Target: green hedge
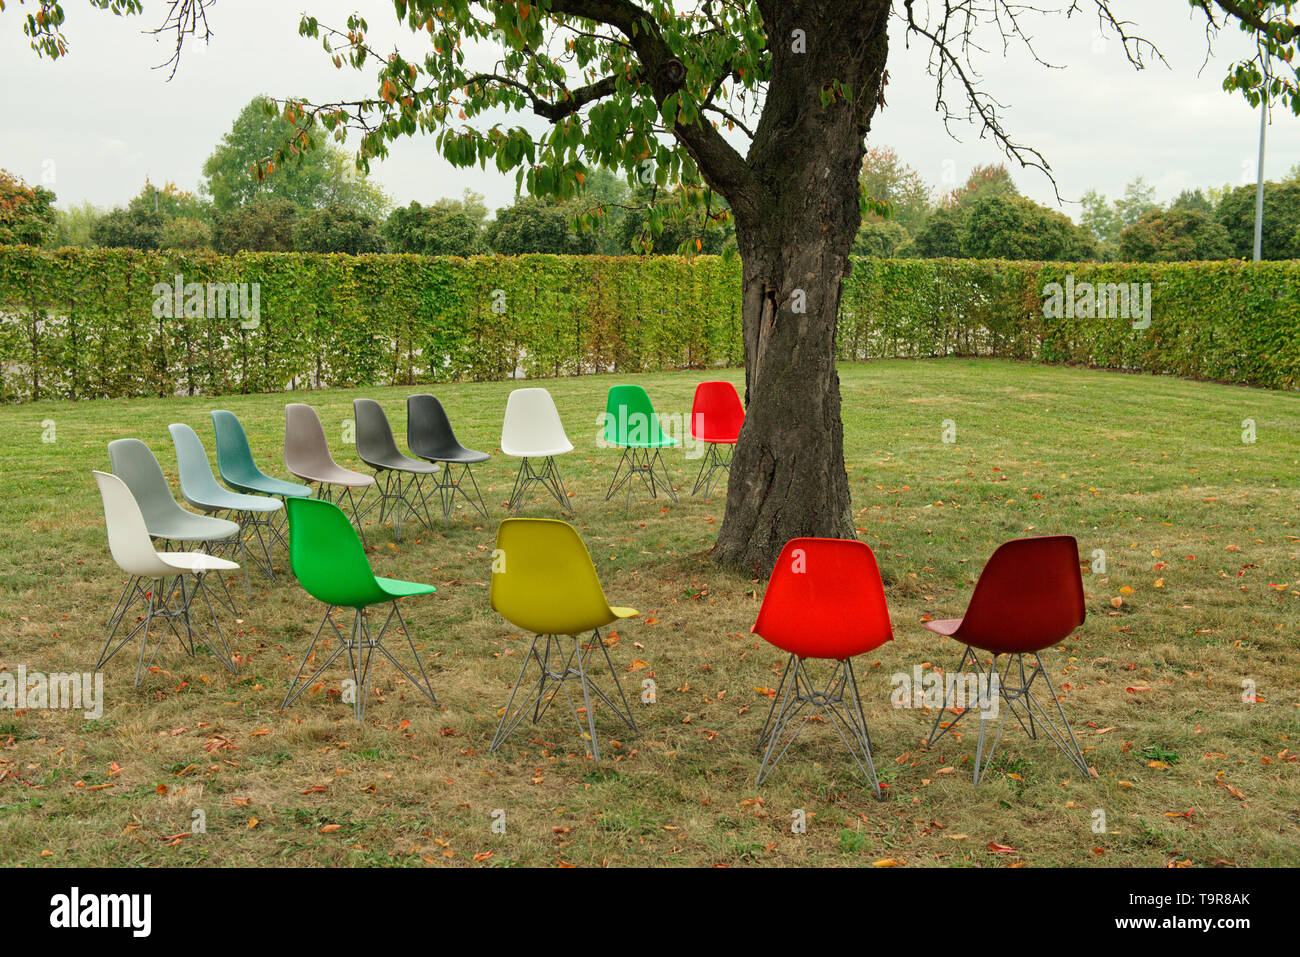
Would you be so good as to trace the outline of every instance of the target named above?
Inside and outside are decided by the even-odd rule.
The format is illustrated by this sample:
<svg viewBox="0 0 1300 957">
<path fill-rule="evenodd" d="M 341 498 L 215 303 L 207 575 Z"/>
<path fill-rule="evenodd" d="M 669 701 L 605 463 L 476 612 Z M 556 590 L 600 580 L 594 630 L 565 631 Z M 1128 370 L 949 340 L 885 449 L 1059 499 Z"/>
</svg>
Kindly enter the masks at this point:
<svg viewBox="0 0 1300 957">
<path fill-rule="evenodd" d="M 204 253 L 31 248 L 0 246 L 0 400 L 277 391 L 289 388 L 489 379 L 739 365 L 743 356 L 739 308 L 740 263 L 712 257 L 440 257 L 255 253 L 226 256 Z M 958 355 L 1028 358 L 1287 388 L 1300 385 L 1300 262 L 1164 264 L 1069 264 L 990 261 L 858 259 L 845 283 L 838 349 L 841 359 Z M 1151 328 L 1137 330 L 1124 318 L 1044 317 L 1044 288 L 1071 275 L 1075 283 L 1151 283 Z M 258 283 L 259 324 L 245 330 L 236 316 L 155 317 L 155 284 L 171 284 L 179 273 L 186 283 Z"/>
</svg>

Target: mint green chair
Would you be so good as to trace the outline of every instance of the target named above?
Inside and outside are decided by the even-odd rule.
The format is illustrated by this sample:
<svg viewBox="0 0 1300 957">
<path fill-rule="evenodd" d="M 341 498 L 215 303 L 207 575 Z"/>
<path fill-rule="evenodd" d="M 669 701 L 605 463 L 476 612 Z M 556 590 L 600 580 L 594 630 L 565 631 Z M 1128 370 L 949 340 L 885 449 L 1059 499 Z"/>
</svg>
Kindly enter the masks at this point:
<svg viewBox="0 0 1300 957">
<path fill-rule="evenodd" d="M 678 446 L 677 439 L 663 433 L 652 403 L 644 388 L 638 385 L 617 385 L 609 389 L 604 424 L 604 436 L 606 444 L 622 449 L 622 454 L 605 499 L 609 500 L 621 489 L 625 489 L 626 505 L 630 506 L 631 487 L 639 476 L 654 499 L 660 488 L 677 503 L 677 498 L 661 455 L 661 449 Z"/>
<path fill-rule="evenodd" d="M 435 586 L 374 576 L 353 521 L 334 503 L 317 499 L 291 498 L 287 501 L 291 568 L 304 590 L 328 607 L 280 708 L 286 709 L 307 687 L 311 686 L 332 663 L 346 652 L 352 677 L 354 715 L 358 721 L 364 720 L 373 653 L 380 653 L 409 680 L 414 687 L 437 705 L 437 699 L 398 605 L 399 599 L 435 593 Z M 382 641 L 394 618 L 406 636 L 410 651 L 424 680 L 417 678 L 393 656 Z M 298 683 L 326 624 L 332 628 L 340 643 L 308 679 Z M 355 612 L 349 636 L 345 636 L 331 618 L 334 609 L 350 608 Z M 378 634 L 371 634 L 369 608 L 382 605 L 390 606 Z"/>
</svg>

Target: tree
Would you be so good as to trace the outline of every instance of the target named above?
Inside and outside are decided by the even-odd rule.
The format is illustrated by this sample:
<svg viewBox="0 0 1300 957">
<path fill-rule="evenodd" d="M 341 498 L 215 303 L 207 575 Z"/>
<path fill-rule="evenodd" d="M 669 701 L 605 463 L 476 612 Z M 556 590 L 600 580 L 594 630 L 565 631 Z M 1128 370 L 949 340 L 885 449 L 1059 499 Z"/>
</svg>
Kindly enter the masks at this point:
<svg viewBox="0 0 1300 957">
<path fill-rule="evenodd" d="M 41 186 L 30 187 L 21 177 L 0 168 L 0 244 L 44 245 L 54 240 L 57 233 L 57 215 L 53 206 L 56 194 Z"/>
<path fill-rule="evenodd" d="M 295 247 L 295 229 L 299 213 L 298 207 L 287 199 L 258 201 L 235 209 L 219 217 L 214 232 L 214 244 L 220 252 L 231 253 L 243 250 L 258 251 L 292 251 Z"/>
<path fill-rule="evenodd" d="M 57 227 L 54 245 L 61 247 L 88 247 L 93 245 L 91 233 L 94 224 L 103 213 L 87 200 L 80 204 L 66 209 L 57 209 Z"/>
<path fill-rule="evenodd" d="M 444 157 L 461 167 L 492 162 L 532 194 L 569 199 L 581 192 L 586 171 L 601 165 L 651 177 L 657 186 L 684 185 L 720 194 L 730 206 L 741 260 L 747 415 L 732 461 L 726 511 L 713 556 L 725 566 L 765 575 L 785 542 L 799 535 L 854 537 L 834 353 L 841 285 L 865 205 L 857 180 L 873 120 L 886 101 L 891 0 L 539 0 L 535 2 L 395 0 L 396 15 L 415 33 L 430 35 L 420 57 L 378 50 L 367 43 L 368 23 L 357 14 L 336 28 L 304 15 L 299 33 L 323 42 L 335 64 L 365 72 L 364 94 L 353 100 L 283 103 L 281 113 L 306 135 L 322 126 L 331 133 L 357 132 L 360 164 L 385 155 L 395 138 L 431 131 Z M 1037 13 L 1076 12 L 1080 3 L 1049 10 L 986 0 L 957 4 L 921 1 L 898 4 L 904 36 L 928 49 L 941 118 L 970 121 L 1020 165 L 1050 171 L 1044 156 L 1008 134 L 999 102 L 983 89 L 972 57 L 1000 40 L 1035 47 L 1026 21 Z M 1288 19 L 1288 0 L 1187 0 L 1211 35 L 1236 24 L 1253 37 L 1250 57 L 1232 65 L 1224 86 L 1258 102 L 1266 96 L 1300 113 L 1300 82 L 1295 75 L 1297 28 Z M 1134 66 L 1159 53 L 1108 0 L 1084 1 L 1104 32 L 1115 33 Z M 32 39 L 40 53 L 63 43 L 58 22 Z M 277 165 L 298 155 L 302 139 L 294 132 L 273 156 Z M 540 136 L 508 115 L 526 111 L 550 124 Z M 498 56 L 469 57 L 467 46 L 495 43 Z M 176 17 L 177 44 L 199 19 Z M 183 11 L 204 10 L 204 0 L 183 0 Z"/>
<path fill-rule="evenodd" d="M 962 209 L 968 208 L 979 199 L 991 196 L 1000 196 L 1004 197 L 1021 195 L 1004 164 L 996 165 L 979 165 L 974 168 L 963 186 L 950 192 L 942 204 Z"/>
<path fill-rule="evenodd" d="M 1212 219 L 1208 213 L 1198 209 L 1174 209 L 1168 210 L 1152 210 L 1143 215 L 1138 222 L 1126 228 L 1121 235 L 1119 249 L 1124 260 L 1150 262 L 1219 260 L 1231 257 L 1231 243 L 1226 229 Z"/>
<path fill-rule="evenodd" d="M 160 248 L 166 219 L 162 214 L 141 206 L 133 205 L 126 209 L 117 208 L 107 213 L 94 222 L 90 230 L 90 236 L 93 243 L 98 246 L 131 248 L 148 251 Z"/>
<path fill-rule="evenodd" d="M 1118 243 L 1125 225 L 1117 209 L 1108 201 L 1106 196 L 1093 189 L 1090 189 L 1083 194 L 1081 201 L 1083 207 L 1080 219 L 1081 224 L 1088 229 L 1099 243 L 1114 245 Z"/>
<path fill-rule="evenodd" d="M 887 258 L 893 257 L 911 238 L 905 228 L 900 224 L 891 220 L 868 220 L 863 222 L 855 239 L 852 251 L 854 255 Z"/>
<path fill-rule="evenodd" d="M 900 255 L 911 258 L 959 258 L 964 255 L 963 240 L 964 212 L 955 206 L 943 206 L 933 212 L 913 240 L 898 251 Z"/>
<path fill-rule="evenodd" d="M 996 258 L 1017 260 L 1078 261 L 1095 257 L 1095 245 L 1088 233 L 1063 214 L 1040 205 L 1024 197 L 993 193 L 987 193 L 972 203 L 966 212 L 962 226 L 962 247 L 965 255 L 977 258 Z"/>
<path fill-rule="evenodd" d="M 376 221 L 363 213 L 337 204 L 320 209 L 307 211 L 300 216 L 294 228 L 294 249 L 303 252 L 362 254 L 384 252 L 385 244 Z"/>
<path fill-rule="evenodd" d="M 481 252 L 483 248 L 483 238 L 481 226 L 467 213 L 450 205 L 423 206 L 413 201 L 406 207 L 393 210 L 384 226 L 384 235 L 392 252 L 428 255 L 447 255 L 466 256 Z"/>
<path fill-rule="evenodd" d="M 1300 257 L 1300 248 L 1295 241 L 1296 232 L 1300 225 L 1300 182 L 1265 182 L 1261 253 L 1261 258 L 1267 260 L 1285 259 Z M 1253 256 L 1256 192 L 1256 185 L 1244 185 L 1231 190 L 1217 204 L 1214 219 L 1228 231 L 1232 257 L 1250 260 Z"/>
<path fill-rule="evenodd" d="M 1214 202 L 1202 189 L 1198 188 L 1194 190 L 1183 189 L 1170 205 L 1169 210 L 1182 210 L 1200 212 L 1210 216 L 1214 210 Z"/>
<path fill-rule="evenodd" d="M 657 254 L 664 255 L 701 253 L 716 256 L 734 245 L 729 211 L 717 197 L 713 197 L 713 207 L 707 210 L 701 203 L 700 191 L 684 187 L 666 192 L 643 186 L 631 192 L 628 206 L 614 229 L 619 253 Z"/>
<path fill-rule="evenodd" d="M 518 255 L 532 253 L 570 254 L 588 254 L 594 251 L 595 241 L 591 233 L 575 231 L 573 217 L 562 205 L 552 201 L 532 197 L 522 199 L 513 206 L 498 210 L 495 220 L 488 224 L 485 236 L 487 244 L 494 252 L 505 255 Z"/>
<path fill-rule="evenodd" d="M 242 109 L 231 128 L 204 163 L 202 189 L 220 215 L 259 200 L 284 199 L 305 210 L 338 205 L 378 218 L 386 211 L 389 202 L 381 190 L 357 172 L 345 153 L 316 131 L 302 131 L 276 111 L 273 101 L 257 96 Z M 268 159 L 287 141 L 292 141 L 286 154 L 279 162 Z"/>
<path fill-rule="evenodd" d="M 902 226 L 909 235 L 919 231 L 929 214 L 931 199 L 930 190 L 916 170 L 901 161 L 894 150 L 888 147 L 869 147 L 864 156 L 859 181 L 861 190 L 872 199 L 887 204 L 890 218 Z M 884 218 L 869 212 L 864 218 L 870 221 Z"/>
</svg>

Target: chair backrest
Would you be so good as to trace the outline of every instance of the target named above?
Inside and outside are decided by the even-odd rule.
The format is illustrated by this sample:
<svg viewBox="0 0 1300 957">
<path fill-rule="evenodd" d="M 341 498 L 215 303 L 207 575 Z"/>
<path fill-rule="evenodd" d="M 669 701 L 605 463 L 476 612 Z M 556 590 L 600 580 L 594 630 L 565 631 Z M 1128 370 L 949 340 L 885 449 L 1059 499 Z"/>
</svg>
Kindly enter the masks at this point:
<svg viewBox="0 0 1300 957">
<path fill-rule="evenodd" d="M 358 608 L 388 600 L 388 596 L 379 588 L 359 537 L 350 519 L 333 503 L 317 499 L 291 498 L 286 502 L 290 535 L 290 566 L 304 589 L 315 598 L 330 606 Z"/>
<path fill-rule="evenodd" d="M 169 428 L 177 458 L 179 478 L 182 495 L 190 504 L 202 507 L 222 498 L 227 494 L 218 483 L 212 471 L 207 455 L 197 434 L 191 426 L 183 423 L 172 423 Z"/>
<path fill-rule="evenodd" d="M 501 447 L 506 454 L 520 454 L 521 449 L 532 455 L 555 454 L 549 449 L 566 450 L 572 447 L 564 430 L 558 411 L 548 390 L 541 388 L 526 388 L 512 391 L 509 395 L 503 424 Z"/>
<path fill-rule="evenodd" d="M 108 450 L 113 473 L 125 483 L 134 497 L 149 529 L 156 529 L 179 512 L 184 513 L 184 509 L 175 501 L 159 463 L 152 451 L 140 439 L 126 438 L 108 442 Z"/>
<path fill-rule="evenodd" d="M 288 403 L 285 408 L 286 415 L 284 449 L 284 464 L 291 473 L 299 476 L 308 475 L 337 468 L 336 464 L 332 458 L 319 416 L 311 406 L 300 403 Z"/>
<path fill-rule="evenodd" d="M 255 463 L 244 428 L 235 414 L 226 410 L 213 410 L 211 414 L 215 435 L 218 470 L 223 480 L 233 485 L 243 485 L 263 477 L 263 473 Z"/>
<path fill-rule="evenodd" d="M 661 438 L 660 424 L 646 389 L 639 385 L 624 384 L 611 387 L 608 393 L 604 429 L 605 441 L 619 447 L 657 444 Z"/>
<path fill-rule="evenodd" d="M 437 398 L 429 394 L 414 394 L 407 397 L 407 443 L 412 452 L 423 457 L 436 459 L 442 454 L 459 450 L 460 446 L 444 408 Z"/>
<path fill-rule="evenodd" d="M 381 464 L 403 457 L 398 449 L 386 414 L 377 401 L 366 398 L 354 399 L 355 434 L 357 454 L 367 464 Z"/>
<path fill-rule="evenodd" d="M 872 650 L 893 637 L 883 584 L 874 554 L 866 544 L 855 540 L 797 538 L 786 543 L 773 569 L 753 631 L 779 648 L 802 657 L 843 659 Z"/>
<path fill-rule="evenodd" d="M 697 384 L 693 402 L 690 424 L 691 435 L 699 441 L 710 443 L 734 443 L 737 439 L 746 414 L 736 389 L 729 381 L 710 381 Z"/>
<path fill-rule="evenodd" d="M 511 517 L 500 522 L 493 559 L 490 593 L 490 606 L 515 626 L 535 634 L 574 635 L 598 628 L 615 620 L 586 547 L 577 531 L 565 521 Z"/>
<path fill-rule="evenodd" d="M 175 574 L 174 570 L 160 560 L 152 544 L 144 517 L 131 491 L 121 477 L 95 469 L 93 473 L 99 487 L 104 509 L 108 542 L 112 556 L 122 570 L 133 576 L 162 577 Z"/>
<path fill-rule="evenodd" d="M 1073 536 L 1061 535 L 1010 540 L 998 547 L 981 572 L 962 622 L 954 637 L 986 650 L 1013 653 L 1035 652 L 1062 640 L 1084 622 L 1086 613 L 1077 542 Z"/>
</svg>

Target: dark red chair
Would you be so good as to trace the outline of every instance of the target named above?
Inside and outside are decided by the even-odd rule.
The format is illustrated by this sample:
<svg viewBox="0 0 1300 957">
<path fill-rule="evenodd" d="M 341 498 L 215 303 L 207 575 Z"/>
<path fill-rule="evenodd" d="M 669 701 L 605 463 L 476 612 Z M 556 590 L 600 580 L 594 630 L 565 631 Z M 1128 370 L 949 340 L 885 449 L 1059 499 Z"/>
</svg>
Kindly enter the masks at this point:
<svg viewBox="0 0 1300 957">
<path fill-rule="evenodd" d="M 746 414 L 734 385 L 725 381 L 700 382 L 695 392 L 689 428 L 693 438 L 709 446 L 692 492 L 695 496 L 703 487 L 706 495 L 711 494 L 718 470 L 729 471 L 731 460 L 730 450 L 725 456 L 719 452 L 719 446 L 735 446 Z"/>
<path fill-rule="evenodd" d="M 946 679 L 943 703 L 926 744 L 931 746 L 972 709 L 981 712 L 974 775 L 976 785 L 987 770 L 1010 713 L 1035 740 L 1040 725 L 1065 755 L 1087 776 L 1090 772 L 1040 657 L 1042 651 L 1060 642 L 1083 623 L 1086 615 L 1077 541 L 1071 536 L 1045 536 L 1008 541 L 997 548 L 982 571 L 963 618 L 925 622 L 927 629 L 967 645 L 955 675 L 962 676 L 969 664 L 979 678 L 980 696 L 977 709 L 965 704 L 955 719 L 941 726 L 945 712 L 956 707 L 956 682 Z M 1031 688 L 1040 677 L 1054 703 L 1062 726 L 1058 728 Z M 985 754 L 986 723 L 998 719 L 997 733 Z M 978 651 L 992 654 L 987 670 L 982 670 Z M 1026 674 L 1024 655 L 1034 655 L 1034 667 Z M 1005 667 L 998 671 L 998 657 L 1007 655 Z"/>
<path fill-rule="evenodd" d="M 756 783 L 762 785 L 810 719 L 820 712 L 824 713 L 852 754 L 878 799 L 882 795 L 872 760 L 869 734 L 860 701 L 851 658 L 877 648 L 893 636 L 880 573 L 873 553 L 865 543 L 848 540 L 801 538 L 787 542 L 775 566 L 752 632 L 790 654 L 758 742 L 764 753 Z M 834 660 L 835 666 L 823 688 L 817 688 L 810 677 L 806 659 Z M 781 741 L 789 724 L 803 714 L 803 719 L 782 746 Z"/>
</svg>

